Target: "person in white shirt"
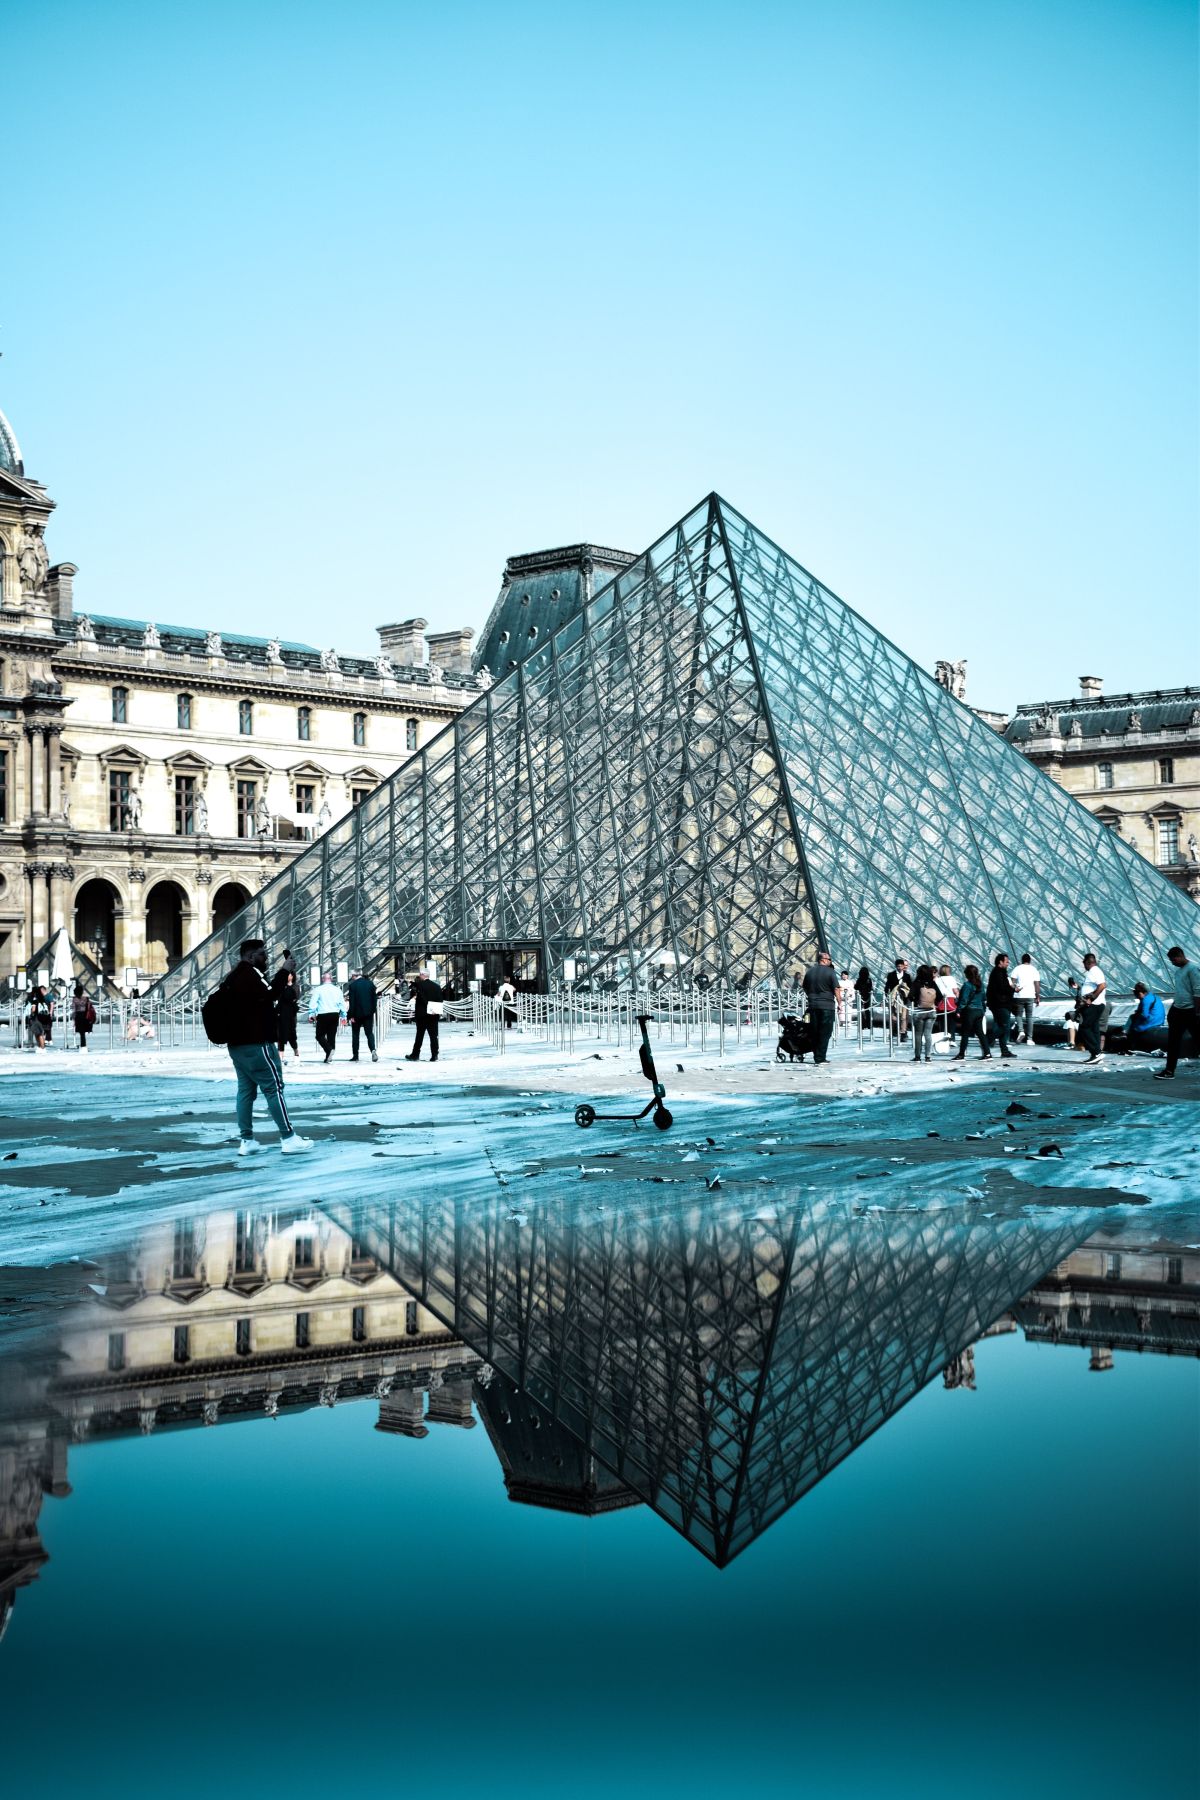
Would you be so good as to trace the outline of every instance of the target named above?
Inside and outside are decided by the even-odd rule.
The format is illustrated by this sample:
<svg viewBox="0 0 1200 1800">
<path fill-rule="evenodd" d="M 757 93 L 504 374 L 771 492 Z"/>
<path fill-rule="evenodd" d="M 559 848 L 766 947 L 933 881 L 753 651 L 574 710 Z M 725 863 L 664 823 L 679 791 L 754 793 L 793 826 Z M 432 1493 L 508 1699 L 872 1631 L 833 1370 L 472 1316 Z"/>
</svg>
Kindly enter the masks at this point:
<svg viewBox="0 0 1200 1800">
<path fill-rule="evenodd" d="M 1034 1012 L 1041 999 L 1040 973 L 1034 964 L 1031 954 L 1025 953 L 1011 975 L 1015 998 L 1014 1011 L 1018 1031 L 1023 1029 L 1022 1042 L 1032 1043 Z"/>
<path fill-rule="evenodd" d="M 333 979 L 331 973 L 326 972 L 322 981 L 310 996 L 309 1011 L 310 1020 L 315 1022 L 315 1032 L 318 1044 L 325 1054 L 324 1059 L 327 1064 L 331 1060 L 339 1024 L 346 1019 L 346 1007 L 341 987 Z"/>
<path fill-rule="evenodd" d="M 1101 1032 L 1106 1006 L 1106 978 L 1093 953 L 1086 953 L 1082 959 L 1084 978 L 1078 983 L 1072 978 L 1069 984 L 1077 994 L 1080 1010 L 1080 1025 L 1079 1034 L 1082 1046 L 1088 1051 L 1088 1063 L 1100 1061 L 1101 1047 Z"/>
</svg>

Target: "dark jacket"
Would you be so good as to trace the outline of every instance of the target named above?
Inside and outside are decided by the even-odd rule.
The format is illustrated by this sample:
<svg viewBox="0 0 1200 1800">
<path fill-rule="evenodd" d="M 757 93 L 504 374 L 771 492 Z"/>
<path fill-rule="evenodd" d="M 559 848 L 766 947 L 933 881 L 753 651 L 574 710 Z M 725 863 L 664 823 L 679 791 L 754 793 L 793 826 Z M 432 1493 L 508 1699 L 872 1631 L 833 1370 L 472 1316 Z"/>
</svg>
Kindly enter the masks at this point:
<svg viewBox="0 0 1200 1800">
<path fill-rule="evenodd" d="M 298 980 L 294 979 L 289 986 L 287 967 L 281 967 L 272 979 L 270 986 L 275 1002 L 281 1013 L 297 1014 L 300 1002 L 300 993 Z"/>
<path fill-rule="evenodd" d="M 901 1002 L 907 1002 L 911 995 L 911 974 L 907 971 L 902 973 L 893 969 L 888 974 L 885 980 L 885 994 L 890 996 L 898 989 Z"/>
<path fill-rule="evenodd" d="M 831 1011 L 835 1008 L 838 983 L 837 974 L 831 965 L 815 964 L 806 971 L 802 985 L 808 1000 L 810 1010 Z"/>
<path fill-rule="evenodd" d="M 412 991 L 415 1004 L 415 1019 L 420 1020 L 428 1016 L 428 1006 L 431 1001 L 439 1001 L 444 998 L 443 989 L 434 981 L 427 977 L 421 977 L 413 984 Z"/>
<path fill-rule="evenodd" d="M 988 976 L 986 994 L 987 1007 L 992 1011 L 1001 1010 L 1012 1011 L 1015 995 L 1013 986 L 1007 969 L 993 967 Z"/>
<path fill-rule="evenodd" d="M 227 1045 L 234 1046 L 275 1043 L 277 1036 L 277 1019 L 275 998 L 265 976 L 248 961 L 239 961 L 220 986 L 226 1002 L 227 1024 Z"/>
<path fill-rule="evenodd" d="M 368 977 L 360 976 L 350 982 L 347 991 L 347 1017 L 350 1022 L 369 1023 L 375 1018 L 377 1004 L 377 990 L 375 984 Z"/>
</svg>

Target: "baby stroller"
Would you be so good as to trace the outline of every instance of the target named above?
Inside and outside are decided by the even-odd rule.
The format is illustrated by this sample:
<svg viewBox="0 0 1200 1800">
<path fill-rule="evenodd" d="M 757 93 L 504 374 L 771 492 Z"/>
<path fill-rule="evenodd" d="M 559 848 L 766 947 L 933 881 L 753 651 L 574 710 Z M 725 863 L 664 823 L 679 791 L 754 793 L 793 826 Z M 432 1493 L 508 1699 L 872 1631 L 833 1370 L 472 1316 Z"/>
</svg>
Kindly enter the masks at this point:
<svg viewBox="0 0 1200 1800">
<path fill-rule="evenodd" d="M 812 1026 L 808 1019 L 790 1015 L 781 1015 L 779 1022 L 780 1035 L 776 1051 L 776 1062 L 804 1060 L 805 1056 L 813 1052 L 814 1047 Z"/>
</svg>

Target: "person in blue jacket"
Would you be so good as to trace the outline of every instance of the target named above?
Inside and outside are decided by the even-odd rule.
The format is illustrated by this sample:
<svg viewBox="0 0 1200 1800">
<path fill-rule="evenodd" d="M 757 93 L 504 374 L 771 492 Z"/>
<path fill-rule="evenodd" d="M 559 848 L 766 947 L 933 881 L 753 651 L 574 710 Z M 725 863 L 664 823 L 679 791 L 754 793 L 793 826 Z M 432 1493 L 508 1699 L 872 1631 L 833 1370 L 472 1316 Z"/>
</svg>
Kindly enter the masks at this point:
<svg viewBox="0 0 1200 1800">
<path fill-rule="evenodd" d="M 1162 998 L 1149 991 L 1144 983 L 1136 983 L 1134 989 L 1136 1006 L 1127 1024 L 1125 1035 L 1129 1052 L 1148 1049 L 1148 1034 L 1165 1027 L 1166 1013 Z"/>
</svg>

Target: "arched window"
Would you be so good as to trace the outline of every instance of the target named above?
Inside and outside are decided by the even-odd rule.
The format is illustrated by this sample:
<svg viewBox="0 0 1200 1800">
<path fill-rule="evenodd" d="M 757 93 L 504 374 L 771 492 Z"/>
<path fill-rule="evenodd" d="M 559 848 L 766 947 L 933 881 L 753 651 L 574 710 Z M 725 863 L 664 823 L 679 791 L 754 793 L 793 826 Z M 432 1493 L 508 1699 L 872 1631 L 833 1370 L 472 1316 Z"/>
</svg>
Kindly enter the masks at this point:
<svg viewBox="0 0 1200 1800">
<path fill-rule="evenodd" d="M 418 746 L 418 720 L 410 717 L 406 722 L 406 749 L 411 752 L 416 750 Z"/>
<path fill-rule="evenodd" d="M 182 693 L 177 696 L 177 728 L 189 731 L 192 727 L 192 696 L 187 693 Z"/>
<path fill-rule="evenodd" d="M 251 700 L 244 699 L 239 702 L 238 713 L 240 735 L 253 735 L 253 706 Z"/>
<path fill-rule="evenodd" d="M 366 739 L 366 713 L 357 711 L 353 716 L 353 744 L 357 747 L 365 747 Z"/>
</svg>

